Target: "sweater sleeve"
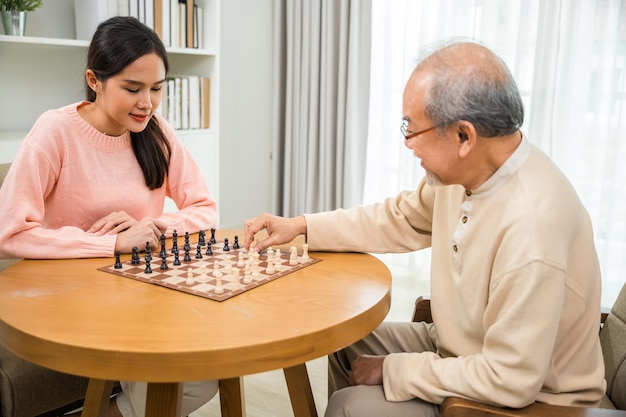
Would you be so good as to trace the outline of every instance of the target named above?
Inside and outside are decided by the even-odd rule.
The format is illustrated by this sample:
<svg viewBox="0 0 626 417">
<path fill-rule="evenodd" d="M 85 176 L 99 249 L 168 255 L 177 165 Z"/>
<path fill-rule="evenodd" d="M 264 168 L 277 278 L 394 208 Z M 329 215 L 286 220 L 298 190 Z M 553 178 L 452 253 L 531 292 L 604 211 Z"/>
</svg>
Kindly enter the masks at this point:
<svg viewBox="0 0 626 417">
<path fill-rule="evenodd" d="M 307 225 L 307 242 L 311 250 L 346 251 L 351 251 L 381 253 L 398 253 L 421 249 L 429 247 L 431 243 L 432 219 L 432 211 L 435 195 L 435 190 L 422 181 L 417 190 L 403 192 L 394 198 L 388 198 L 384 202 L 366 206 L 361 206 L 346 210 L 340 209 L 334 211 L 314 214 L 305 214 Z"/>
<path fill-rule="evenodd" d="M 0 229 L 0 258 L 19 258 L 42 259 L 103 257 L 113 256 L 117 235 L 98 235 L 87 233 L 79 227 L 68 226 L 52 229 L 45 226 L 45 199 L 53 192 L 56 181 L 62 169 L 63 146 L 55 146 L 60 142 L 56 136 L 58 132 L 53 127 L 56 123 L 52 114 L 44 114 L 35 124 L 25 139 L 0 189 L 0 217 L 4 226 Z"/>
<path fill-rule="evenodd" d="M 172 150 L 168 177 L 166 195 L 172 199 L 178 208 L 178 212 L 164 213 L 159 217 L 168 223 L 166 234 L 171 236 L 174 231 L 199 231 L 217 227 L 219 219 L 216 200 L 214 200 L 201 172 L 189 151 L 184 146 L 173 129 L 163 118 L 159 116 L 159 123 L 163 130 L 169 138 Z"/>
</svg>

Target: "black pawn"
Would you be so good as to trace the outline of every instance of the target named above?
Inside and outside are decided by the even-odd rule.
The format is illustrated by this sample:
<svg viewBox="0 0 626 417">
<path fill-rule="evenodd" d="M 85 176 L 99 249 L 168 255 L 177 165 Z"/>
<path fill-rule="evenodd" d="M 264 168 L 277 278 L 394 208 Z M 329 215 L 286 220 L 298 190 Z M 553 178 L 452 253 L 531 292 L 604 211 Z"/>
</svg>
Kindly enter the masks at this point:
<svg viewBox="0 0 626 417">
<path fill-rule="evenodd" d="M 174 259 L 173 264 L 174 266 L 178 266 L 182 264 L 181 263 L 179 257 L 179 252 L 177 248 L 176 249 L 174 252 Z"/>
<path fill-rule="evenodd" d="M 140 262 L 139 255 L 139 251 L 137 246 L 133 246 L 132 251 L 131 260 L 131 264 L 136 265 L 138 265 Z"/>
<path fill-rule="evenodd" d="M 207 247 L 206 253 L 204 253 L 208 256 L 212 256 L 213 254 L 212 248 L 211 244 L 208 244 Z"/>
<path fill-rule="evenodd" d="M 228 243 L 228 238 L 225 238 L 224 240 L 224 244 L 223 251 L 230 251 L 229 242 Z"/>
<path fill-rule="evenodd" d="M 234 237 L 233 249 L 239 249 L 240 247 L 238 239 L 238 237 L 236 234 Z"/>
<path fill-rule="evenodd" d="M 190 249 L 188 245 L 185 245 L 185 253 L 183 261 L 185 262 L 189 262 L 191 261 L 190 254 Z"/>
<path fill-rule="evenodd" d="M 118 251 L 116 251 L 115 254 L 115 263 L 114 268 L 117 269 L 121 269 L 122 267 L 122 265 L 120 257 L 121 253 Z"/>
<path fill-rule="evenodd" d="M 161 263 L 160 269 L 162 270 L 166 270 L 168 269 L 167 260 L 167 254 L 165 253 L 161 258 L 162 262 Z"/>
<path fill-rule="evenodd" d="M 215 236 L 216 229 L 214 228 L 212 228 L 210 229 L 211 233 L 210 243 L 213 244 L 217 243 Z"/>
<path fill-rule="evenodd" d="M 202 251 L 202 247 L 200 243 L 198 243 L 195 257 L 197 259 L 201 259 L 203 258 Z"/>
</svg>

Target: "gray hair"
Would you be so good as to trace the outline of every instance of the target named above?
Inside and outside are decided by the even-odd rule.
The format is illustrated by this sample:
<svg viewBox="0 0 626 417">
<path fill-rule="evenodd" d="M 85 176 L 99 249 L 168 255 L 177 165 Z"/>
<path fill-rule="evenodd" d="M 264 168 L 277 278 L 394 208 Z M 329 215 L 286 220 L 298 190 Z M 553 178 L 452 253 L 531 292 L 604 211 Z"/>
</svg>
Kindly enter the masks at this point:
<svg viewBox="0 0 626 417">
<path fill-rule="evenodd" d="M 516 82 L 504 61 L 488 48 L 475 42 L 454 40 L 439 47 L 420 61 L 415 70 L 426 69 L 433 75 L 424 98 L 424 113 L 440 128 L 460 120 L 468 121 L 473 124 L 479 135 L 487 138 L 512 134 L 521 127 L 524 117 L 523 103 Z"/>
</svg>

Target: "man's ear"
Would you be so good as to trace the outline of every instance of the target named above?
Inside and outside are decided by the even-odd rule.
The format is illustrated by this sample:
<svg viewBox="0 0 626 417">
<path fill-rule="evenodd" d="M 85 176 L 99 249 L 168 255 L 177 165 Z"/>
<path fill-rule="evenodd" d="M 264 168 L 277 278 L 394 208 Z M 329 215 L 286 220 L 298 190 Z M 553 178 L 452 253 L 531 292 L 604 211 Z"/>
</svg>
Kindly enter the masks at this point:
<svg viewBox="0 0 626 417">
<path fill-rule="evenodd" d="M 477 138 L 477 133 L 475 127 L 470 123 L 466 121 L 460 121 L 457 129 L 459 152 L 459 156 L 464 159 L 472 150 L 476 144 Z"/>
</svg>

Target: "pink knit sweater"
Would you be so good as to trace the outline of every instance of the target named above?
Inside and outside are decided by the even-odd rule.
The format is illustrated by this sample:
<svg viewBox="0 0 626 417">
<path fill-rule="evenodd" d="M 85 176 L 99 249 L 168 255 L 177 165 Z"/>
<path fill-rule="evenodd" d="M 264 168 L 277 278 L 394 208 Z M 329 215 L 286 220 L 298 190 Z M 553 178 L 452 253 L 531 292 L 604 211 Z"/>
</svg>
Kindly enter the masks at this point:
<svg viewBox="0 0 626 417">
<path fill-rule="evenodd" d="M 149 190 L 132 149 L 129 133 L 116 137 L 108 136 L 97 131 L 80 116 L 77 110 L 84 102 L 45 112 L 38 119 L 24 141 L 0 190 L 0 258 L 77 258 L 114 256 L 116 234 L 97 235 L 85 232 L 95 221 L 115 211 L 124 211 L 137 220 L 147 217 L 160 218 L 168 223 L 167 236 L 176 229 L 180 234 L 216 227 L 218 219 L 217 207 L 196 164 L 171 127 L 161 116 L 155 115 L 170 142 L 172 150 L 169 175 L 161 189 Z M 175 202 L 180 211 L 173 213 L 163 213 L 166 195 Z"/>
</svg>

